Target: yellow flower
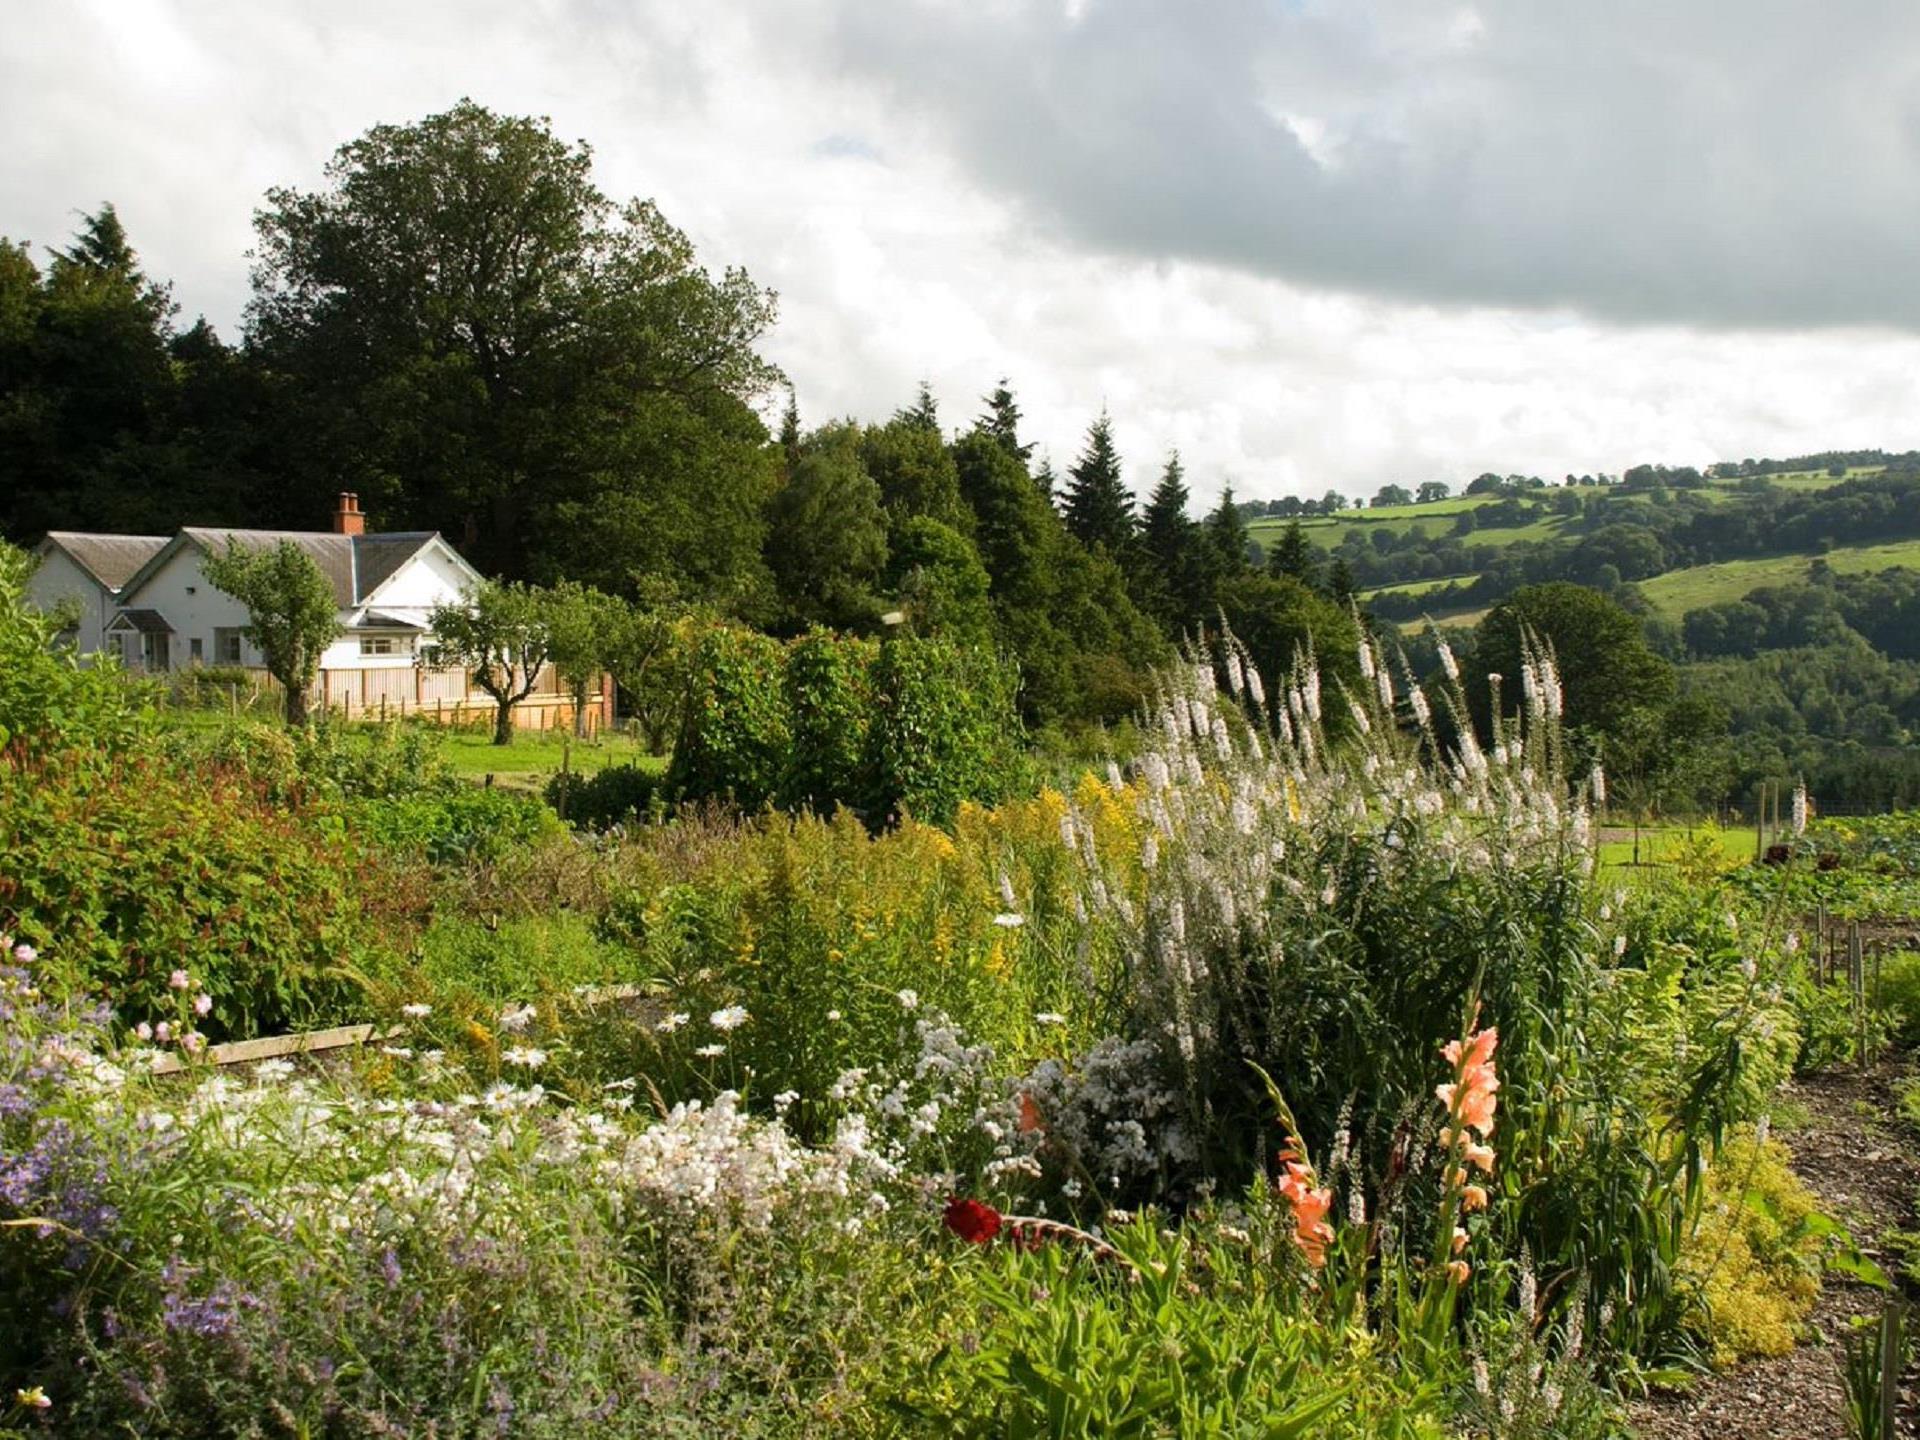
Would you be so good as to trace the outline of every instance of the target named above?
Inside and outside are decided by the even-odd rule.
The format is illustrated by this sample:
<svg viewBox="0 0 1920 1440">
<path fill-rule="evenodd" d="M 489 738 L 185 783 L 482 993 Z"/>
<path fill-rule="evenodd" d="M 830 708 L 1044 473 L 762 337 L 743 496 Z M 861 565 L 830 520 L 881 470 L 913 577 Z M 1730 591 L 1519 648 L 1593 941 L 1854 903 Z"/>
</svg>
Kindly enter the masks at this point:
<svg viewBox="0 0 1920 1440">
<path fill-rule="evenodd" d="M 50 1408 L 52 1403 L 42 1387 L 36 1386 L 24 1389 L 16 1389 L 15 1394 L 15 1401 L 19 1406 L 30 1409 L 46 1410 Z"/>
</svg>

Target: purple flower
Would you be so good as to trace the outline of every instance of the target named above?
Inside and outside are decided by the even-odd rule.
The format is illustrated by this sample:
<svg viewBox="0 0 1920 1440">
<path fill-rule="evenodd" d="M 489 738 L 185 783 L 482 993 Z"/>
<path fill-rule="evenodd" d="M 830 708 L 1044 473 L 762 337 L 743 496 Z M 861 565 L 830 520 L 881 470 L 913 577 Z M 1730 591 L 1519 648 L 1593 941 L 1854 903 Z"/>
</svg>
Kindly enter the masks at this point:
<svg viewBox="0 0 1920 1440">
<path fill-rule="evenodd" d="M 381 1269 L 389 1289 L 397 1288 L 402 1281 L 402 1269 L 395 1251 L 390 1247 L 383 1251 L 381 1259 Z"/>
</svg>

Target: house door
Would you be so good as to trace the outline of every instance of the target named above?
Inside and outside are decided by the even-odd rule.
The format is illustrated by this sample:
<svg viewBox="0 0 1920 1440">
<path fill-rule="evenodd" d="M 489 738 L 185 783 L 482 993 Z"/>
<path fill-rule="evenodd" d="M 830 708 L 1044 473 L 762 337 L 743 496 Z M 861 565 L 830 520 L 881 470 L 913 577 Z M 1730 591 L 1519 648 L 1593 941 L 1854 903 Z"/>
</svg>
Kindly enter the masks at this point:
<svg viewBox="0 0 1920 1440">
<path fill-rule="evenodd" d="M 170 637 L 165 634 L 146 634 L 144 638 L 143 657 L 145 668 L 151 671 L 163 672 L 170 669 Z"/>
</svg>

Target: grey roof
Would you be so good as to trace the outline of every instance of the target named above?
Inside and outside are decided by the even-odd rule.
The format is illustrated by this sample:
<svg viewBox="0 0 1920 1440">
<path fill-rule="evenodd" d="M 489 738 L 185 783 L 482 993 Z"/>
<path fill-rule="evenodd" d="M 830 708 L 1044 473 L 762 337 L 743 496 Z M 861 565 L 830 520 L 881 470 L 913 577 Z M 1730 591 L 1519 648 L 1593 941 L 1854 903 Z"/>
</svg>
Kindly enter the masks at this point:
<svg viewBox="0 0 1920 1440">
<path fill-rule="evenodd" d="M 168 544 L 170 537 L 125 535 L 54 531 L 47 534 L 40 548 L 57 547 L 109 592 L 117 592 L 149 560 Z"/>
<path fill-rule="evenodd" d="M 163 556 L 189 542 L 210 553 L 224 552 L 230 542 L 251 550 L 265 550 L 289 540 L 313 560 L 331 584 L 337 605 L 346 610 L 359 605 L 402 567 L 406 561 L 439 537 L 436 532 L 392 532 L 352 537 L 332 532 L 306 532 L 194 527 L 184 527 L 163 551 L 156 552 L 126 584 L 131 592 L 163 561 Z"/>
<path fill-rule="evenodd" d="M 145 634 L 173 634 L 173 628 L 156 610 L 138 608 L 120 611 L 109 625 L 109 629 L 122 629 L 122 621 L 128 627 Z"/>
</svg>

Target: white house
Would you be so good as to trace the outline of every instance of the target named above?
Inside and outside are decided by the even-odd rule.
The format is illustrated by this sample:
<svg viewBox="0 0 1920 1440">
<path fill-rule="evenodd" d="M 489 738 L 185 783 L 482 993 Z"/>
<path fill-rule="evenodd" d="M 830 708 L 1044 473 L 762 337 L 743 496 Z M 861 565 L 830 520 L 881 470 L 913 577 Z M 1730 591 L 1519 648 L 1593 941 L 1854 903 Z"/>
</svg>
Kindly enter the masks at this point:
<svg viewBox="0 0 1920 1440">
<path fill-rule="evenodd" d="M 332 586 L 344 633 L 321 657 L 323 671 L 412 666 L 434 605 L 456 602 L 482 578 L 437 532 L 364 533 L 364 517 L 353 494 L 341 495 L 331 532 L 291 532 L 185 527 L 164 544 L 118 589 L 101 648 L 116 647 L 129 670 L 166 671 L 198 664 L 258 666 L 262 657 L 241 635 L 249 620 L 244 606 L 206 581 L 204 559 L 233 545 L 261 551 L 290 540 L 313 560 Z"/>
<path fill-rule="evenodd" d="M 342 634 L 322 655 L 315 702 L 322 707 L 352 714 L 425 714 L 461 720 L 492 706 L 462 670 L 432 670 L 419 664 L 434 607 L 459 602 L 483 577 L 437 532 L 367 533 L 356 495 L 342 493 L 329 531 L 301 532 L 185 527 L 170 538 L 51 532 L 38 548 L 41 564 L 29 583 L 28 598 L 42 610 L 78 606 L 78 621 L 64 636 L 82 654 L 111 651 L 131 670 L 158 673 L 211 665 L 261 668 L 263 657 L 242 634 L 250 619 L 245 607 L 205 579 L 204 559 L 233 545 L 261 551 L 289 540 L 312 558 L 333 588 Z M 572 704 L 549 669 L 521 708 L 524 722 L 540 727 L 571 723 Z M 604 679 L 586 718 L 591 729 L 612 720 L 612 691 Z"/>
<path fill-rule="evenodd" d="M 130 579 L 169 542 L 168 537 L 104 535 L 51 531 L 36 549 L 40 561 L 28 585 L 27 598 L 44 612 L 68 612 L 74 621 L 63 637 L 82 654 L 93 654 L 104 648 L 106 628 L 117 612 L 117 597 Z"/>
</svg>

